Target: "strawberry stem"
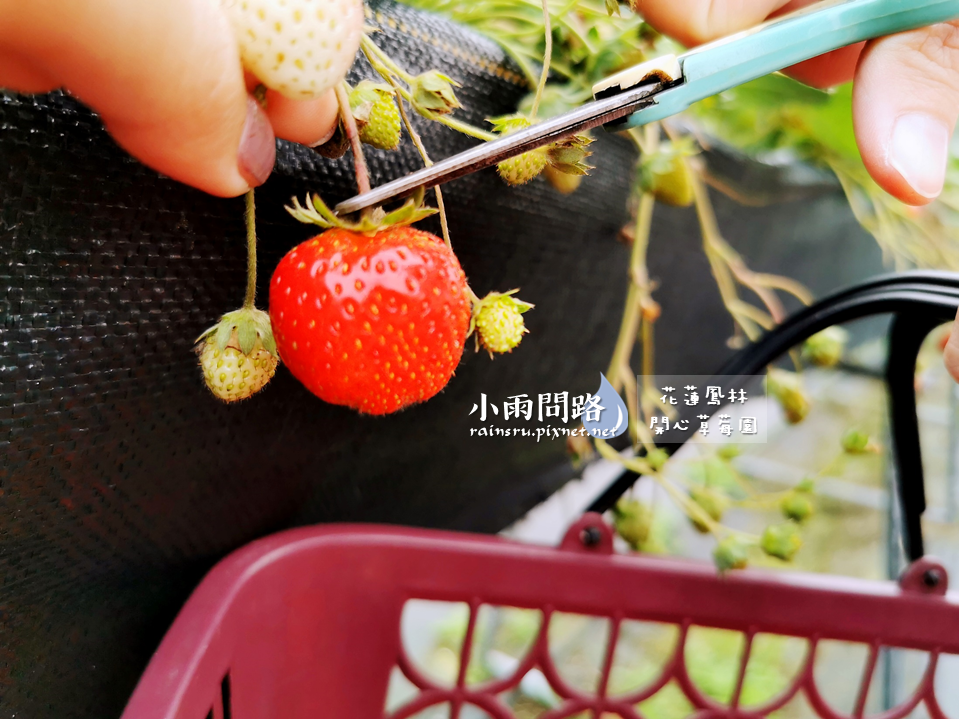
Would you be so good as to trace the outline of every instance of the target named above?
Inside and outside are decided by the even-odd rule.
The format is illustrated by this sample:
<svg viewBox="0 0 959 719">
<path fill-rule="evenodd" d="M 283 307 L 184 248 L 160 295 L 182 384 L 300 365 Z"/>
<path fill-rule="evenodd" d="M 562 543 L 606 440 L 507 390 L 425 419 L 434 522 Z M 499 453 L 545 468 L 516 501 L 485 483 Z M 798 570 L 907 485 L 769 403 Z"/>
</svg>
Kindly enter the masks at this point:
<svg viewBox="0 0 959 719">
<path fill-rule="evenodd" d="M 383 71 L 376 65 L 379 65 L 390 73 L 399 77 L 405 82 L 409 84 L 413 81 L 413 76 L 404 70 L 398 65 L 381 49 L 368 36 L 364 34 L 361 40 L 361 48 L 376 70 L 382 75 Z M 374 57 L 378 62 L 374 63 Z"/>
<path fill-rule="evenodd" d="M 397 104 L 401 117 L 415 147 L 423 160 L 425 167 L 433 165 L 420 136 L 413 126 L 405 109 L 403 97 L 397 97 Z M 450 235 L 443 197 L 441 188 L 437 185 L 434 189 L 436 195 L 444 243 L 452 250 Z M 398 93 L 400 89 L 394 78 L 390 77 L 390 83 Z"/>
<path fill-rule="evenodd" d="M 542 69 L 535 95 L 529 118 L 531 120 L 535 119 L 549 74 L 552 52 L 552 39 L 551 24 L 548 4 L 548 0 L 542 0 L 543 15 L 544 19 L 545 47 Z"/>
<path fill-rule="evenodd" d="M 336 86 L 335 92 L 339 105 L 340 113 L 353 154 L 357 186 L 359 194 L 364 194 L 371 190 L 369 174 L 356 122 L 351 110 L 346 83 L 342 82 Z"/>
<path fill-rule="evenodd" d="M 429 167 L 433 164 L 419 134 L 414 127 L 405 108 L 404 100 L 398 83 L 393 75 L 387 75 L 386 79 L 400 96 L 396 98 L 398 107 L 402 120 L 413 143 L 423 160 L 425 166 Z M 444 200 L 441 188 L 437 185 L 433 188 L 436 195 L 443 238 L 446 245 L 452 252 L 452 247 Z M 471 302 L 475 306 L 480 300 L 467 282 L 467 289 Z"/>
<path fill-rule="evenodd" d="M 253 309 L 255 305 L 257 266 L 257 242 L 255 222 L 255 209 L 254 190 L 250 189 L 246 194 L 245 201 L 246 206 L 245 219 L 247 234 L 247 247 L 248 251 L 247 266 L 247 282 L 246 293 L 243 308 L 248 309 Z"/>
</svg>

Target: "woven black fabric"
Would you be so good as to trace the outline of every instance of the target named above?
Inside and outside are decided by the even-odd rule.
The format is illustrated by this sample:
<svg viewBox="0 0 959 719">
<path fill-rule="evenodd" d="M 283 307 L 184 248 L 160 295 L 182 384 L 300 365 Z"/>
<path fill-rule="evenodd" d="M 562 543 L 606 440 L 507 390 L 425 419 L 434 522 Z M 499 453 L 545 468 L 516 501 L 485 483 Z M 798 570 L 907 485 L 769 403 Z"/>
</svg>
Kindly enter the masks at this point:
<svg viewBox="0 0 959 719">
<path fill-rule="evenodd" d="M 497 530 L 567 479 L 568 470 L 542 474 L 564 463 L 563 442 L 470 439 L 468 413 L 483 391 L 499 401 L 517 392 L 592 391 L 613 344 L 625 282 L 625 250 L 613 240 L 623 221 L 632 155 L 626 142 L 604 136 L 595 144 L 597 173 L 571 198 L 562 198 L 542 180 L 514 191 L 490 170 L 452 184 L 447 195 L 455 247 L 477 293 L 522 287 L 522 297 L 545 308 L 527 316 L 532 334 L 515 353 L 494 362 L 469 350 L 449 388 L 435 400 L 392 417 L 370 418 L 320 402 L 282 370 L 263 394 L 241 406 L 221 406 L 204 389 L 191 347 L 195 336 L 243 299 L 245 256 L 241 200 L 215 199 L 156 175 L 118 150 L 94 115 L 63 95 L 32 98 L 0 95 L 0 449 L 0 715 L 24 717 L 116 717 L 170 621 L 204 571 L 227 552 L 267 533 L 297 524 L 349 520 Z M 414 72 L 437 66 L 461 82 L 462 117 L 478 125 L 488 116 L 510 112 L 526 90 L 495 44 L 407 8 L 384 5 L 368 21 L 384 25 L 376 41 Z M 349 157 L 333 163 L 302 147 L 283 144 L 275 176 L 258 193 L 262 298 L 272 267 L 290 247 L 314 233 L 285 214 L 282 206 L 310 189 L 334 203 L 354 193 Z M 421 166 L 408 141 L 398 153 L 368 153 L 375 184 Z M 476 142 L 434 124 L 418 122 L 427 146 L 439 158 Z M 372 74 L 359 62 L 353 79 Z"/>
<path fill-rule="evenodd" d="M 204 389 L 191 347 L 195 336 L 241 302 L 246 275 L 242 200 L 217 200 L 156 175 L 119 151 L 92 114 L 62 95 L 31 99 L 0 95 L 0 672 L 0 717 L 99 719 L 118 716 L 142 669 L 191 589 L 213 563 L 234 548 L 284 527 L 327 521 L 372 521 L 484 531 L 498 531 L 571 477 L 561 441 L 469 437 L 471 407 L 484 392 L 495 402 L 517 393 L 594 392 L 613 348 L 625 293 L 627 250 L 614 239 L 623 223 L 634 157 L 627 142 L 596 132 L 594 171 L 575 195 L 562 197 L 540 179 L 520 188 L 507 188 L 491 170 L 451 183 L 446 192 L 455 249 L 477 293 L 515 288 L 537 308 L 525 316 L 531 333 L 511 355 L 493 360 L 469 350 L 447 390 L 427 404 L 382 419 L 323 404 L 282 369 L 265 392 L 239 407 L 221 406 Z M 830 194 L 808 202 L 747 210 L 717 197 L 717 216 L 726 235 L 762 271 L 785 271 L 822 292 L 879 268 L 876 246 L 858 229 L 841 195 Z M 657 207 L 649 263 L 665 313 L 657 329 L 657 366 L 677 373 L 708 374 L 722 363 L 732 325 L 716 293 L 692 211 Z M 461 116 L 473 123 L 511 111 L 526 89 L 497 46 L 442 20 L 384 2 L 367 20 L 383 27 L 376 41 L 414 72 L 439 67 L 463 83 Z M 331 203 L 354 194 L 349 157 L 332 163 L 304 148 L 281 144 L 277 172 L 257 193 L 262 297 L 272 268 L 287 250 L 313 233 L 282 211 L 292 196 L 317 190 Z M 368 151 L 375 184 L 421 166 L 408 141 L 395 153 Z M 416 120 L 429 150 L 440 158 L 475 142 L 437 125 Z M 372 74 L 360 61 L 352 79 Z"/>
</svg>

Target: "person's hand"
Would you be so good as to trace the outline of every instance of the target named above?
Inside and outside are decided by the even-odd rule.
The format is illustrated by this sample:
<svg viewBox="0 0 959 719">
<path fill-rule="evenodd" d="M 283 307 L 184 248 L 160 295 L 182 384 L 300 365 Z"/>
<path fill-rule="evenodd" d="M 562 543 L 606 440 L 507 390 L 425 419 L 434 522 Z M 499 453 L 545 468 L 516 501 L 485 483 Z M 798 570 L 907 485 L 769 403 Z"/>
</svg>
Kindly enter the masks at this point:
<svg viewBox="0 0 959 719">
<path fill-rule="evenodd" d="M 892 195 L 909 204 L 924 205 L 939 195 L 944 185 L 949 143 L 959 114 L 959 23 L 953 22 L 910 31 L 841 49 L 791 67 L 789 73 L 803 82 L 823 88 L 853 79 L 853 122 L 857 141 L 864 164 L 877 183 Z M 654 27 L 688 45 L 694 45 L 750 27 L 770 17 L 810 4 L 812 0 L 632 0 L 634 6 Z M 959 382 L 959 314 L 944 352 L 945 365 L 954 379 Z"/>
<path fill-rule="evenodd" d="M 218 196 L 236 196 L 266 181 L 274 165 L 276 136 L 313 146 L 329 137 L 335 128 L 338 107 L 332 90 L 317 100 L 294 101 L 269 91 L 265 110 L 247 94 L 257 81 L 244 77 L 232 28 L 216 0 L 0 0 L 0 87 L 24 93 L 44 93 L 62 87 L 96 111 L 119 144 L 144 163 L 173 178 Z"/>
<path fill-rule="evenodd" d="M 807 83 L 821 88 L 853 80 L 853 118 L 857 142 L 866 168 L 881 187 L 904 202 L 914 205 L 926 204 L 939 195 L 944 183 L 948 146 L 959 112 L 959 23 L 944 23 L 855 45 L 810 60 L 789 69 L 789 74 Z M 632 0 L 634 7 L 657 29 L 691 46 L 753 26 L 766 19 L 811 4 L 813 0 Z"/>
</svg>

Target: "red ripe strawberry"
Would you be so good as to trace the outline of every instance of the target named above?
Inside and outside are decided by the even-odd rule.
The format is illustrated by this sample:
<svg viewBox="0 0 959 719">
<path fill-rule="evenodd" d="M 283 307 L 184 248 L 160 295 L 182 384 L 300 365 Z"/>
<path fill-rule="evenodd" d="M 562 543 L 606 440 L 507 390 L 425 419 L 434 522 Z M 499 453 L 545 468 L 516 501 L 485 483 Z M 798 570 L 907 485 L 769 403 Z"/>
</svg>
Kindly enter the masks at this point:
<svg viewBox="0 0 959 719">
<path fill-rule="evenodd" d="M 387 414 L 434 396 L 447 384 L 462 356 L 471 313 L 465 276 L 454 254 L 437 236 L 405 226 L 395 226 L 370 235 L 339 228 L 330 229 L 292 249 L 279 263 L 270 282 L 270 313 L 279 354 L 293 375 L 318 397 L 333 404 L 346 405 L 367 414 Z"/>
</svg>

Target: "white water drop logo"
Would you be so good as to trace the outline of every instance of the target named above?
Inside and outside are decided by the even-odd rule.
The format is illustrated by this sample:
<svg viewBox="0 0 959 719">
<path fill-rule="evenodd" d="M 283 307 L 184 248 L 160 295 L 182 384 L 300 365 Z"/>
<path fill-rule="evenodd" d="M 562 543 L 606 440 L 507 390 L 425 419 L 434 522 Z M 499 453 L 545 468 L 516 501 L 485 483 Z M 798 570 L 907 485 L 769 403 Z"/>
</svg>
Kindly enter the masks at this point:
<svg viewBox="0 0 959 719">
<path fill-rule="evenodd" d="M 628 411 L 622 398 L 615 390 L 601 372 L 601 384 L 596 394 L 589 398 L 585 404 L 582 419 L 583 426 L 591 436 L 600 438 L 609 439 L 623 434 L 628 429 Z"/>
</svg>

